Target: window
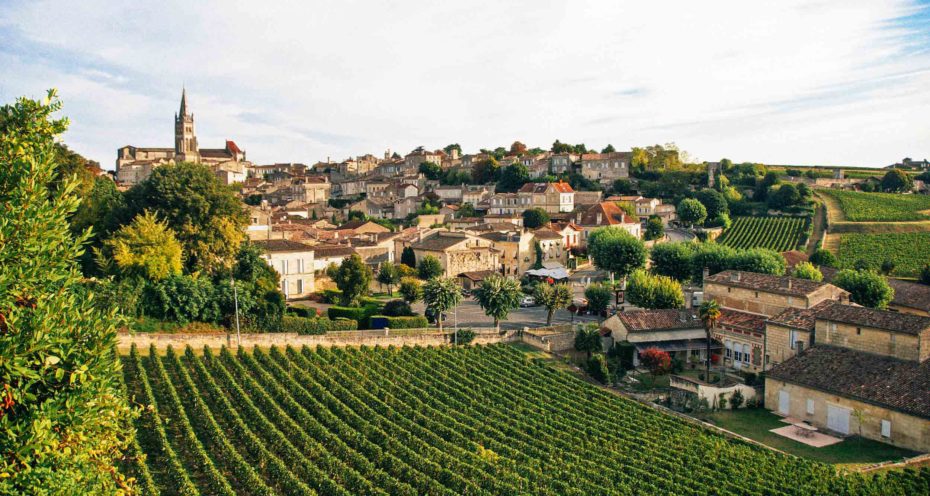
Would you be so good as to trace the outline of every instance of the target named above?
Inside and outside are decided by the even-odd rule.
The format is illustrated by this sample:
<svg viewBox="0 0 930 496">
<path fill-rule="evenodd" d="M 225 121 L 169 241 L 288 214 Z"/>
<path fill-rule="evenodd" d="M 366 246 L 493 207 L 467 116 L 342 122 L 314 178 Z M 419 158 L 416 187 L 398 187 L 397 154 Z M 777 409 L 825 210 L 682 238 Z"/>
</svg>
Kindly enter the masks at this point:
<svg viewBox="0 0 930 496">
<path fill-rule="evenodd" d="M 748 344 L 744 344 L 743 347 L 743 362 L 747 364 L 750 362 L 751 353 L 750 352 L 750 348 Z"/>
<path fill-rule="evenodd" d="M 728 287 L 727 290 L 728 293 L 731 293 L 732 292 L 732 288 Z"/>
<path fill-rule="evenodd" d="M 755 294 L 755 298 L 758 298 L 759 296 L 759 295 L 758 291 L 755 291 L 754 294 Z"/>
<path fill-rule="evenodd" d="M 303 279 L 298 279 L 297 284 L 297 288 L 298 294 L 302 294 L 304 291 L 304 283 Z"/>
<path fill-rule="evenodd" d="M 887 438 L 891 438 L 891 421 L 883 419 L 881 422 L 881 436 Z"/>
<path fill-rule="evenodd" d="M 809 415 L 813 415 L 815 410 L 814 404 L 814 400 L 812 399 L 807 399 L 806 402 L 806 413 Z"/>
<path fill-rule="evenodd" d="M 789 340 L 790 348 L 792 349 L 796 349 L 796 345 L 799 340 L 798 332 L 795 330 L 790 330 L 789 333 Z"/>
<path fill-rule="evenodd" d="M 731 358 L 732 356 L 732 347 L 731 342 L 727 340 L 725 343 L 725 357 L 727 358 Z"/>
<path fill-rule="evenodd" d="M 862 331 L 861 327 L 857 327 L 856 329 L 856 333 L 857 335 L 861 335 Z"/>
</svg>

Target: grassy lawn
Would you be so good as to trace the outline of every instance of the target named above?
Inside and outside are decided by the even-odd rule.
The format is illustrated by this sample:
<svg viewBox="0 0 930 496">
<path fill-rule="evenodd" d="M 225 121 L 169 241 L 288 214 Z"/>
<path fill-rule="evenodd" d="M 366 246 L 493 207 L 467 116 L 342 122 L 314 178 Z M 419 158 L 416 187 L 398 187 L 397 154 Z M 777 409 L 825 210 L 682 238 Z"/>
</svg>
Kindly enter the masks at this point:
<svg viewBox="0 0 930 496">
<path fill-rule="evenodd" d="M 812 447 L 770 432 L 771 429 L 786 426 L 777 415 L 763 409 L 745 409 L 736 411 L 718 412 L 699 415 L 701 419 L 723 428 L 755 440 L 772 447 L 801 457 L 832 464 L 868 464 L 914 456 L 914 452 L 871 440 L 853 437 L 836 444 L 820 448 Z"/>
</svg>

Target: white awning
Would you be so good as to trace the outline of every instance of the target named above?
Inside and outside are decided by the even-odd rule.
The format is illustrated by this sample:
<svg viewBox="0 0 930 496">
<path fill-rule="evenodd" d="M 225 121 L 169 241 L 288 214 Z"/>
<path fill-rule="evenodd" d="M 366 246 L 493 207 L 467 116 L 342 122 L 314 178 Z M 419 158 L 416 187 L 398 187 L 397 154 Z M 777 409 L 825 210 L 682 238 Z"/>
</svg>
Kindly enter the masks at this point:
<svg viewBox="0 0 930 496">
<path fill-rule="evenodd" d="M 569 277 L 567 270 L 563 267 L 551 269 L 535 269 L 527 270 L 526 273 L 533 276 L 556 279 L 565 279 Z"/>
</svg>

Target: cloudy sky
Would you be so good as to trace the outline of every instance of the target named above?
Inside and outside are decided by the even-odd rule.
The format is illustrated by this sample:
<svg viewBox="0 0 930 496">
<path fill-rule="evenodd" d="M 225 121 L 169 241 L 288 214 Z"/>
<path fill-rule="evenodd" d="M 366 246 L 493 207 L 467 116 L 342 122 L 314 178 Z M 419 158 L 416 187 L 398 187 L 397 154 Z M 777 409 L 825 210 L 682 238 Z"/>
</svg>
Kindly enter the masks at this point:
<svg viewBox="0 0 930 496">
<path fill-rule="evenodd" d="M 49 2 L 0 0 L 0 101 L 8 102 L 21 95 L 41 96 L 48 87 L 58 88 L 72 123 L 65 139 L 74 149 L 112 169 L 118 146 L 173 146 L 173 123 L 182 85 L 186 86 L 202 147 L 219 147 L 226 138 L 234 139 L 255 162 L 293 161 L 309 163 L 390 149 L 405 153 L 420 144 L 434 149 L 458 141 L 467 152 L 508 145 L 516 139 L 546 148 L 556 139 L 600 148 L 611 142 L 618 149 L 673 141 L 700 160 L 730 159 L 778 164 L 830 164 L 884 166 L 905 156 L 930 157 L 930 7 L 911 1 L 693 1 L 665 2 L 601 1 L 373 1 L 291 2 L 184 1 L 132 2 L 93 0 Z"/>
</svg>

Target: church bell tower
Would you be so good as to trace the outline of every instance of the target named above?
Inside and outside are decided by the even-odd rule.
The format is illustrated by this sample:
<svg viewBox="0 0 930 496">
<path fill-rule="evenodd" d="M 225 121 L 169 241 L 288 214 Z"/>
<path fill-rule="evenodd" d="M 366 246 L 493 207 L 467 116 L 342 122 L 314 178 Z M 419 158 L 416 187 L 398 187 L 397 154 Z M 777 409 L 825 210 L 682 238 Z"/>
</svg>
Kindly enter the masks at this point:
<svg viewBox="0 0 930 496">
<path fill-rule="evenodd" d="M 188 113 L 186 98 L 186 90 L 182 88 L 182 94 L 179 113 L 175 117 L 175 160 L 179 162 L 184 161 L 199 163 L 200 161 L 199 149 L 194 129 L 194 118 L 192 113 Z"/>
</svg>

